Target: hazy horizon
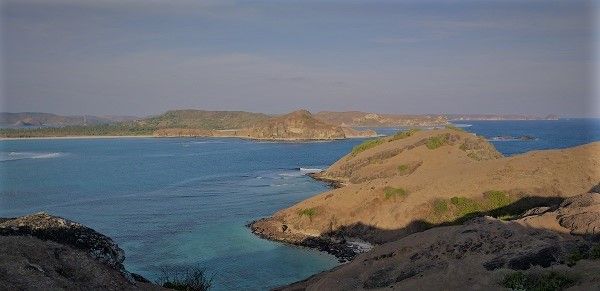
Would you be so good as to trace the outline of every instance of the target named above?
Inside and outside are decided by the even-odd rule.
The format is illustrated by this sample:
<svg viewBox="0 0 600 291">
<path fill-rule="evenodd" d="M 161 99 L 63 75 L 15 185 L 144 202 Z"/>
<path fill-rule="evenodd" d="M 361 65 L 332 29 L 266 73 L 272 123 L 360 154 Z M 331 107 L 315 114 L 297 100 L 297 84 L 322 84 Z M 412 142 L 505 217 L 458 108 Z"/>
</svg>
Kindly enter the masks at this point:
<svg viewBox="0 0 600 291">
<path fill-rule="evenodd" d="M 402 114 L 516 114 L 541 116 L 556 114 L 562 117 L 600 117 L 600 106 L 596 89 L 596 4 L 592 1 L 350 1 L 304 1 L 276 2 L 125 0 L 87 1 L 65 0 L 8 0 L 1 3 L 1 112 L 45 112 L 63 115 L 129 115 L 141 117 L 176 109 L 235 110 L 279 114 L 302 108 L 312 111 L 359 111 Z"/>
</svg>

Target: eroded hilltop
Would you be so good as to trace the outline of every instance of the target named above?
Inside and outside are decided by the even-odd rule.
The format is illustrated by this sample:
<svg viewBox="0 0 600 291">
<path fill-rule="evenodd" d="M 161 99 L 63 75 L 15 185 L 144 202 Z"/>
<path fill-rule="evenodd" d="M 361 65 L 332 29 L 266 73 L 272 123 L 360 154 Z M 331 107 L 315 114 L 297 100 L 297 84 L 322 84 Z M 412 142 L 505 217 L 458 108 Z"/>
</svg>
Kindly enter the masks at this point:
<svg viewBox="0 0 600 291">
<path fill-rule="evenodd" d="M 0 283 L 1 289 L 12 290 L 166 290 L 162 287 L 150 283 L 138 275 L 130 273 L 124 268 L 123 263 L 125 256 L 123 250 L 108 237 L 78 223 L 44 213 L 38 213 L 31 215 L 15 218 L 0 218 Z"/>
<path fill-rule="evenodd" d="M 352 259 L 355 253 L 351 248 L 362 240 L 377 246 L 373 250 L 351 262 L 354 267 L 352 285 L 339 285 L 339 289 L 387 287 L 409 287 L 418 285 L 396 285 L 387 281 L 370 286 L 366 277 L 378 276 L 375 271 L 383 271 L 382 278 L 394 275 L 412 277 L 424 270 L 436 270 L 436 258 L 430 257 L 417 262 L 414 258 L 405 262 L 411 269 L 407 271 L 392 264 L 385 266 L 374 263 L 373 267 L 367 267 L 366 258 L 371 256 L 385 258 L 391 249 L 379 252 L 384 245 L 393 244 L 404 255 L 401 244 L 416 240 L 413 236 L 435 236 L 440 243 L 435 251 L 444 252 L 445 246 L 441 244 L 445 235 L 458 240 L 470 240 L 468 234 L 460 235 L 468 226 L 457 226 L 464 222 L 494 228 L 507 228 L 520 233 L 516 223 L 507 224 L 499 219 L 510 220 L 535 207 L 557 207 L 564 199 L 586 192 L 600 181 L 600 142 L 593 143 L 569 149 L 537 151 L 505 158 L 485 139 L 455 128 L 434 130 L 402 132 L 394 136 L 365 142 L 323 172 L 315 175 L 317 179 L 338 183 L 339 188 L 314 196 L 291 207 L 277 212 L 271 217 L 259 220 L 250 224 L 252 231 L 258 235 L 266 238 L 325 250 L 343 259 Z M 332 287 L 343 280 L 337 277 L 325 285 L 320 279 L 304 286 Z M 481 244 L 494 244 L 494 235 L 480 239 Z M 548 226 L 553 236 L 566 230 Z M 331 273 L 346 274 L 343 266 Z M 460 250 L 447 250 L 446 255 L 460 253 Z M 600 212 L 596 206 L 591 215 L 599 216 Z M 449 267 L 444 273 L 452 273 L 455 267 Z M 478 235 L 486 232 L 482 229 L 473 231 Z M 527 231 L 519 234 L 525 242 Z M 328 278 L 325 272 L 316 278 Z M 469 220 L 486 215 L 490 218 Z M 524 249 L 514 248 L 514 252 L 519 253 Z M 468 283 L 459 281 L 457 287 Z M 505 251 L 510 252 L 512 247 L 507 247 Z M 478 283 L 475 275 L 473 283 Z"/>
</svg>

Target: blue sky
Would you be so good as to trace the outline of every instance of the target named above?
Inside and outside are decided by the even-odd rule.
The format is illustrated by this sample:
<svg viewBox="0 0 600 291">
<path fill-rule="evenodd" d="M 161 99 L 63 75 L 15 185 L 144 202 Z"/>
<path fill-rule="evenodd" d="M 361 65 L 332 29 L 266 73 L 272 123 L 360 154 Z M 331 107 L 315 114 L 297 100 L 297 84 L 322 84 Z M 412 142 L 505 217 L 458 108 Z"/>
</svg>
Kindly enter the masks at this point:
<svg viewBox="0 0 600 291">
<path fill-rule="evenodd" d="M 237 110 L 279 113 L 301 108 L 312 110 L 356 110 L 396 113 L 488 113 L 559 114 L 567 116 L 599 115 L 597 98 L 594 94 L 594 4 L 589 1 L 287 1 L 211 1 L 124 0 L 86 1 L 63 0 L 10 0 L 2 2 L 2 111 L 41 111 L 65 114 L 120 114 L 147 115 L 178 108 Z"/>
</svg>

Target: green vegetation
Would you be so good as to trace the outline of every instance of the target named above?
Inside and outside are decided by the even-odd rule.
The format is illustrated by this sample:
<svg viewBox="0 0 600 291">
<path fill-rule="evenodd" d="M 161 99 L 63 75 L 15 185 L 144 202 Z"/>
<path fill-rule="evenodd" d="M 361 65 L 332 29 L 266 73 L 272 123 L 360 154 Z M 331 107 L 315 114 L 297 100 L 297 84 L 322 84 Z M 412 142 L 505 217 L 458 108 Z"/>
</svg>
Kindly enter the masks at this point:
<svg viewBox="0 0 600 291">
<path fill-rule="evenodd" d="M 463 197 L 453 197 L 450 199 L 450 203 L 455 207 L 455 210 L 456 216 L 460 217 L 464 217 L 481 211 L 482 210 L 479 204 L 474 200 L 469 198 Z"/>
<path fill-rule="evenodd" d="M 513 201 L 506 192 L 493 190 L 494 191 L 489 191 L 485 193 L 484 192 L 484 197 L 487 203 L 487 209 L 496 209 L 498 208 L 507 206 L 513 202 Z"/>
<path fill-rule="evenodd" d="M 408 193 L 405 189 L 402 188 L 386 187 L 384 189 L 384 195 L 386 199 L 392 198 L 395 197 L 401 197 L 399 198 L 405 197 L 409 194 Z"/>
<path fill-rule="evenodd" d="M 427 139 L 426 144 L 427 148 L 431 150 L 436 149 L 444 145 L 448 142 L 448 136 L 446 135 L 437 135 L 439 136 L 434 136 Z"/>
<path fill-rule="evenodd" d="M 389 142 L 397 140 L 406 138 L 411 136 L 417 132 L 421 130 L 419 129 L 411 129 L 407 131 L 400 131 L 394 135 L 388 140 Z"/>
<path fill-rule="evenodd" d="M 209 290 L 212 286 L 213 277 L 206 277 L 206 272 L 204 268 L 196 267 L 190 267 L 192 268 L 179 270 L 163 268 L 162 273 L 157 283 L 157 284 L 169 289 L 191 291 L 204 291 Z"/>
<path fill-rule="evenodd" d="M 502 286 L 508 288 L 515 290 L 531 290 L 540 291 L 561 290 L 575 285 L 575 280 L 569 276 L 555 272 L 544 273 L 540 274 L 518 272 L 514 272 L 506 275 L 501 283 Z"/>
<path fill-rule="evenodd" d="M 402 164 L 403 165 L 399 165 L 397 168 L 400 173 L 404 173 L 404 172 L 408 171 L 409 167 L 408 165 Z"/>
<path fill-rule="evenodd" d="M 506 220 L 514 218 L 516 214 L 505 208 L 514 203 L 514 198 L 504 191 L 495 191 L 489 191 L 484 193 L 482 199 L 473 199 L 460 196 L 456 196 L 449 199 L 436 199 L 432 201 L 431 208 L 431 214 L 430 219 L 434 222 L 447 222 L 448 219 L 455 219 L 458 223 L 482 213 Z"/>
<path fill-rule="evenodd" d="M 598 245 L 593 246 L 590 252 L 590 258 L 595 260 L 600 259 L 600 244 Z"/>
<path fill-rule="evenodd" d="M 107 124 L 87 126 L 46 127 L 34 128 L 0 129 L 0 136 L 3 137 L 17 138 L 36 137 L 74 136 L 126 136 L 147 135 L 151 135 L 155 129 L 150 127 L 140 125 L 132 123 L 122 123 L 118 124 Z"/>
<path fill-rule="evenodd" d="M 89 126 L 78 125 L 59 127 L 22 128 L 0 129 L 0 136 L 14 138 L 37 137 L 72 136 L 122 136 L 151 135 L 156 129 L 171 128 L 198 129 L 210 130 L 235 129 L 249 127 L 261 121 L 268 119 L 268 115 L 263 114 L 238 111 L 213 111 L 191 110 L 176 110 L 157 116 L 135 121 L 131 121 L 109 124 L 87 125 Z"/>
<path fill-rule="evenodd" d="M 310 218 L 310 219 L 317 214 L 317 212 L 315 208 L 307 208 L 305 209 L 301 209 L 298 211 L 298 215 L 301 216 L 306 216 Z"/>
<path fill-rule="evenodd" d="M 569 253 L 566 259 L 566 264 L 569 266 L 573 266 L 579 261 L 585 259 L 589 259 L 596 260 L 600 259 L 600 244 L 598 244 L 588 249 L 586 248 L 581 248 L 575 249 Z"/>
<path fill-rule="evenodd" d="M 461 128 L 457 127 L 454 125 L 446 125 L 445 128 L 448 129 L 458 131 L 464 132 L 465 130 Z"/>
<path fill-rule="evenodd" d="M 353 148 L 351 152 L 351 156 L 355 156 L 360 153 L 367 150 L 379 145 L 383 143 L 385 141 L 382 139 L 372 139 L 364 142 L 354 147 Z"/>
<path fill-rule="evenodd" d="M 438 217 L 443 216 L 447 214 L 449 210 L 448 202 L 447 200 L 439 199 L 435 199 L 433 203 L 433 208 L 434 214 Z"/>
</svg>

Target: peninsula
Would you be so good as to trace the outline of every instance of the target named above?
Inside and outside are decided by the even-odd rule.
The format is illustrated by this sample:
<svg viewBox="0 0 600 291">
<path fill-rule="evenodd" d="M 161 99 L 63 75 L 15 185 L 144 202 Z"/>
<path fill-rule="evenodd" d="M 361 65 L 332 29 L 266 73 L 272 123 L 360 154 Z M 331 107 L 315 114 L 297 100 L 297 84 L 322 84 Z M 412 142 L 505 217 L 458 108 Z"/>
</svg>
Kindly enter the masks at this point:
<svg viewBox="0 0 600 291">
<path fill-rule="evenodd" d="M 306 110 L 299 110 L 288 114 L 277 116 L 239 111 L 213 111 L 191 110 L 168 111 L 161 115 L 137 120 L 87 126 L 82 125 L 55 127 L 11 128 L 0 129 L 0 136 L 6 138 L 53 137 L 102 136 L 144 136 L 167 137 L 232 137 L 252 139 L 289 141 L 302 140 L 328 140 L 363 137 L 374 137 L 378 134 L 372 130 L 356 130 L 347 126 L 342 126 L 328 123 L 316 118 Z"/>
<path fill-rule="evenodd" d="M 249 225 L 254 233 L 265 238 L 320 249 L 352 262 L 292 286 L 313 289 L 397 288 L 402 289 L 431 284 L 458 290 L 473 280 L 485 288 L 500 287 L 495 279 L 505 276 L 534 276 L 564 269 L 569 256 L 581 248 L 582 258 L 591 258 L 589 251 L 598 247 L 597 240 L 600 228 L 594 218 L 600 215 L 600 194 L 577 195 L 590 191 L 597 192 L 600 179 L 600 142 L 567 149 L 538 151 L 505 158 L 485 139 L 452 127 L 446 129 L 405 131 L 392 136 L 364 142 L 323 172 L 315 174 L 315 178 L 335 183 L 340 187 L 315 196 Z M 600 261 L 592 261 L 561 274 L 570 278 L 600 266 Z M 585 280 L 576 284 L 588 284 L 586 280 L 600 282 L 600 278 L 586 275 Z M 354 256 L 371 248 L 356 245 L 374 245 L 373 250 L 359 256 Z M 472 264 L 459 267 L 463 255 Z M 582 214 L 567 219 L 562 213 Z M 443 276 L 455 272 L 453 279 Z M 519 275 L 513 275 L 517 271 L 526 271 Z"/>
</svg>

